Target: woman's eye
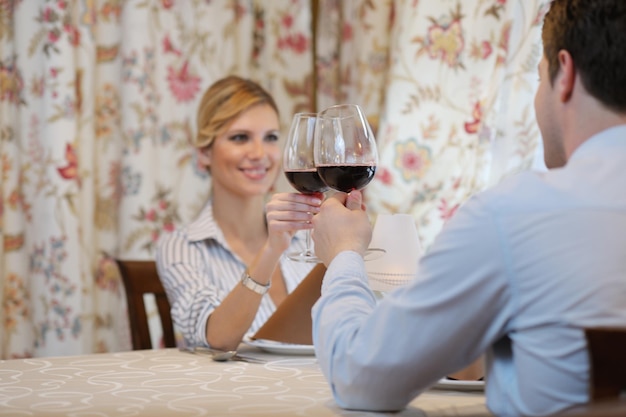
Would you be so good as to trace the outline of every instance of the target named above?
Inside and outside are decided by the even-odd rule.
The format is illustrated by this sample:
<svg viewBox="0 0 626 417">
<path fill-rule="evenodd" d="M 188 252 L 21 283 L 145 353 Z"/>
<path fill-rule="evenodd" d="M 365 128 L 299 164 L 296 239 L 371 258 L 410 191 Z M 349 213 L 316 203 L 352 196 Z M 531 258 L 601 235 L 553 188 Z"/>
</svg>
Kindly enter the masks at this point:
<svg viewBox="0 0 626 417">
<path fill-rule="evenodd" d="M 237 134 L 230 137 L 230 140 L 236 142 L 244 142 L 248 139 L 248 135 L 244 134 Z"/>
<path fill-rule="evenodd" d="M 270 134 L 266 136 L 266 141 L 273 142 L 275 142 L 279 140 L 279 138 L 277 134 Z"/>
</svg>

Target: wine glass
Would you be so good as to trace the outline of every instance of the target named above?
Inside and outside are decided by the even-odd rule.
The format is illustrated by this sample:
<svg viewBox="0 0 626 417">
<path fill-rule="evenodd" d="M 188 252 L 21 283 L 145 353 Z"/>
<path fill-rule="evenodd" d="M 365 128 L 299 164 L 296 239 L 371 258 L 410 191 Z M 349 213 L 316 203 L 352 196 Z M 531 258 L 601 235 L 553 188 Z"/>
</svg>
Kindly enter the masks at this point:
<svg viewBox="0 0 626 417">
<path fill-rule="evenodd" d="M 318 113 L 315 131 L 314 159 L 318 174 L 325 184 L 335 190 L 347 193 L 365 188 L 373 178 L 375 174 L 378 160 L 378 153 L 375 137 L 362 109 L 357 104 L 339 104 L 328 108 Z M 383 253 L 384 249 L 369 248 L 366 253 L 366 259 L 371 260 Z"/>
<path fill-rule="evenodd" d="M 286 177 L 289 182 L 295 189 L 301 193 L 306 194 L 320 193 L 328 190 L 328 186 L 321 180 L 316 169 L 314 159 L 314 131 L 317 117 L 317 113 L 296 113 L 293 117 L 286 144 L 284 151 L 283 162 L 283 170 Z M 304 252 L 286 254 L 290 259 L 303 262 L 317 263 L 321 262 L 315 255 L 312 247 L 310 230 L 306 230 L 306 247 Z"/>
</svg>

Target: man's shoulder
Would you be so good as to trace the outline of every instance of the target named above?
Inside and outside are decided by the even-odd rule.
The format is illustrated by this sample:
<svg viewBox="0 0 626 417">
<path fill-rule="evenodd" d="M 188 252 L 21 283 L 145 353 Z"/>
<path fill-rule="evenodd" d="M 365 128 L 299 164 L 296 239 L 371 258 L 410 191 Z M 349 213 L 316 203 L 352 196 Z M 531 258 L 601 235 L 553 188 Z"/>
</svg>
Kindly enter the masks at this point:
<svg viewBox="0 0 626 417">
<path fill-rule="evenodd" d="M 517 210 L 534 206 L 539 202 L 545 203 L 554 194 L 550 191 L 551 187 L 546 180 L 547 172 L 526 171 L 504 179 L 496 185 L 474 196 L 475 199 L 487 207 L 499 210 Z"/>
</svg>

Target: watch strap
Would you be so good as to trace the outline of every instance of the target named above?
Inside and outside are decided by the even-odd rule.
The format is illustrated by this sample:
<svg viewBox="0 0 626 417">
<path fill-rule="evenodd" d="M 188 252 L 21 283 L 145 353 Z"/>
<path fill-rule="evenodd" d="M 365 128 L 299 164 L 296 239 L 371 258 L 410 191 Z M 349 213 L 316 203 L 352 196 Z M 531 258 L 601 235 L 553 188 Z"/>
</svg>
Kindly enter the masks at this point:
<svg viewBox="0 0 626 417">
<path fill-rule="evenodd" d="M 262 284 L 254 280 L 249 274 L 247 268 L 242 274 L 241 278 L 241 282 L 243 286 L 258 294 L 264 295 L 270 290 L 271 283 Z"/>
</svg>

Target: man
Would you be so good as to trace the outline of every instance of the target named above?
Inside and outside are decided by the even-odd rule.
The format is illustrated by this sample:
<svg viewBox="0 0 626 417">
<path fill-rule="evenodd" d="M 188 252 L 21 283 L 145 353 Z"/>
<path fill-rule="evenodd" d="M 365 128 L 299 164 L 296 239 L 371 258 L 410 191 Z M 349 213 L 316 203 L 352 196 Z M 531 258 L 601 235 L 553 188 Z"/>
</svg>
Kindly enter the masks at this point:
<svg viewBox="0 0 626 417">
<path fill-rule="evenodd" d="M 313 220 L 316 252 L 328 267 L 320 297 L 313 310 L 313 332 L 316 355 L 340 407 L 373 410 L 398 410 L 439 379 L 466 366 L 485 353 L 487 406 L 496 416 L 549 415 L 588 402 L 589 367 L 583 328 L 595 326 L 626 326 L 626 0 L 555 0 L 545 19 L 543 30 L 544 55 L 539 66 L 540 82 L 534 103 L 543 138 L 548 173 L 524 173 L 468 200 L 448 223 L 420 261 L 418 275 L 412 283 L 391 293 L 378 303 L 369 288 L 362 256 L 372 236 L 367 214 L 361 208 L 361 193 L 339 194 L 327 200 Z"/>
</svg>

